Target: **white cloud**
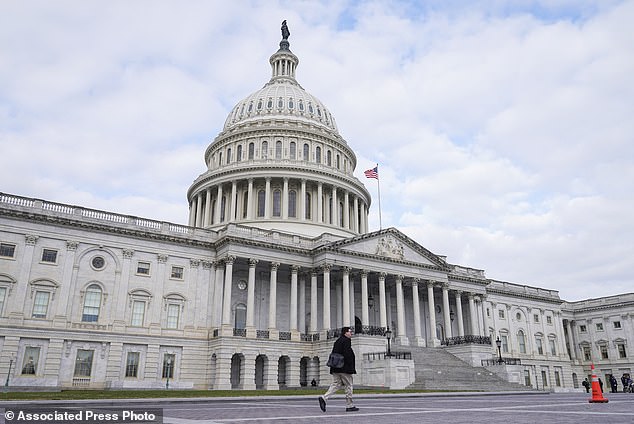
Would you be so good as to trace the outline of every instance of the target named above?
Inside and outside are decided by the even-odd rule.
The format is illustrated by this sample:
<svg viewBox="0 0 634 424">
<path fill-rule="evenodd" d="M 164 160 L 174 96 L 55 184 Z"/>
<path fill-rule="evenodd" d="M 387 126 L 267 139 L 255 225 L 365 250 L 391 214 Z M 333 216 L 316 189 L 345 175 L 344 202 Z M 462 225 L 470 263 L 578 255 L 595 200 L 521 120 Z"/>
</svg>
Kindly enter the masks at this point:
<svg viewBox="0 0 634 424">
<path fill-rule="evenodd" d="M 334 115 L 343 136 L 358 155 L 357 173 L 374 196 L 370 219 L 372 230 L 379 226 L 377 182 L 363 178 L 362 171 L 379 162 L 383 227 L 395 226 L 431 250 L 447 256 L 450 262 L 482 269 L 492 278 L 555 289 L 569 300 L 631 291 L 630 271 L 634 266 L 634 199 L 634 143 L 630 142 L 634 131 L 634 58 L 630 53 L 634 35 L 629 27 L 634 18 L 634 1 L 567 1 L 554 2 L 434 1 L 421 3 L 369 1 L 187 2 L 5 2 L 0 5 L 0 58 L 0 163 L 6 177 L 0 191 L 185 224 L 187 220 L 186 190 L 204 169 L 203 152 L 222 127 L 232 106 L 269 80 L 268 57 L 278 48 L 280 20 L 289 20 L 291 48 L 300 59 L 297 77 L 302 86 L 323 101 Z"/>
</svg>

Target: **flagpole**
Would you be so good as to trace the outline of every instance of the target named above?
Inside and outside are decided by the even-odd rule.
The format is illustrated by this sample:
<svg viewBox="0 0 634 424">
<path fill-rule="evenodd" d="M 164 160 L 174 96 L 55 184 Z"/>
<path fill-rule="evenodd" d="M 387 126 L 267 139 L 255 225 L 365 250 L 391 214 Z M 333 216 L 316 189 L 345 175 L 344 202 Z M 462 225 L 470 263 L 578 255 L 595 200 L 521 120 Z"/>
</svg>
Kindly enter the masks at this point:
<svg viewBox="0 0 634 424">
<path fill-rule="evenodd" d="M 379 216 L 380 230 L 382 230 L 382 226 L 381 209 L 381 203 L 380 184 L 380 177 L 378 174 L 378 163 L 376 164 L 377 174 L 377 186 L 378 190 L 379 206 Z"/>
</svg>

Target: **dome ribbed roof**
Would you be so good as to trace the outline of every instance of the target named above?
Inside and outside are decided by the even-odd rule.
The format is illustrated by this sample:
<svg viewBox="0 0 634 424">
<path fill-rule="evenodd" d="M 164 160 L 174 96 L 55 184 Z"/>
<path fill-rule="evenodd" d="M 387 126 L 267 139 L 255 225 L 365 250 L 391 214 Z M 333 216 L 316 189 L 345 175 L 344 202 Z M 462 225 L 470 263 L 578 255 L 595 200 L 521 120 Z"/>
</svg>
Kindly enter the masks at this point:
<svg viewBox="0 0 634 424">
<path fill-rule="evenodd" d="M 295 79 L 295 70 L 300 60 L 290 51 L 288 40 L 282 40 L 278 51 L 272 55 L 269 61 L 272 68 L 272 78 L 264 87 L 248 96 L 237 104 L 226 119 L 223 131 L 226 131 L 246 122 L 275 118 L 303 121 L 308 124 L 314 124 L 325 127 L 332 131 L 338 132 L 335 120 L 331 113 L 321 101 L 304 90 Z"/>
</svg>

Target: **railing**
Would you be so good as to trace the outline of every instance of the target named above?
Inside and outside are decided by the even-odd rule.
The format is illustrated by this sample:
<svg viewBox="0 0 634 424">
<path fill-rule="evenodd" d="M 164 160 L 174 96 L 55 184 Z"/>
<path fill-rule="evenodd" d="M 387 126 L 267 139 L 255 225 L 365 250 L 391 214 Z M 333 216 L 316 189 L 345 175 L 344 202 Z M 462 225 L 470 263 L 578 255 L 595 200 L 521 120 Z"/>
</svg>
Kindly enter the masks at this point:
<svg viewBox="0 0 634 424">
<path fill-rule="evenodd" d="M 490 336 L 485 336 L 467 335 L 465 336 L 461 336 L 448 338 L 441 341 L 441 345 L 450 346 L 454 345 L 469 344 L 474 344 L 491 345 L 491 340 Z"/>
<path fill-rule="evenodd" d="M 300 333 L 300 340 L 303 341 L 313 342 L 314 341 L 319 341 L 320 339 L 320 335 L 319 333 L 315 333 L 311 334 L 302 333 L 301 335 Z"/>
<path fill-rule="evenodd" d="M 330 329 L 332 330 L 328 330 L 326 335 L 326 339 L 329 340 L 337 338 L 341 335 L 341 329 Z"/>
<path fill-rule="evenodd" d="M 267 330 L 256 330 L 256 338 L 261 339 L 269 339 L 269 331 Z"/>
<path fill-rule="evenodd" d="M 507 365 L 521 365 L 521 359 L 517 358 L 502 358 L 502 361 L 498 358 L 494 359 L 487 359 L 481 360 L 481 365 L 484 366 Z"/>
<path fill-rule="evenodd" d="M 361 334 L 373 336 L 379 336 L 384 337 L 385 335 L 386 329 L 385 327 L 371 326 L 367 325 L 363 325 L 361 329 L 361 332 L 356 332 L 356 334 Z"/>
<path fill-rule="evenodd" d="M 246 329 L 233 328 L 233 335 L 235 336 L 242 337 L 246 337 L 247 333 Z"/>
<path fill-rule="evenodd" d="M 369 360 L 383 360 L 387 358 L 392 359 L 404 359 L 411 360 L 412 358 L 411 352 L 404 352 L 394 351 L 389 353 L 387 352 L 372 352 L 363 354 L 364 359 Z"/>
<path fill-rule="evenodd" d="M 75 387 L 88 387 L 90 384 L 90 377 L 74 377 L 72 381 L 72 386 Z"/>
<path fill-rule="evenodd" d="M 286 332 L 280 331 L 279 334 L 279 340 L 288 341 L 292 340 L 291 339 L 291 332 Z"/>
</svg>

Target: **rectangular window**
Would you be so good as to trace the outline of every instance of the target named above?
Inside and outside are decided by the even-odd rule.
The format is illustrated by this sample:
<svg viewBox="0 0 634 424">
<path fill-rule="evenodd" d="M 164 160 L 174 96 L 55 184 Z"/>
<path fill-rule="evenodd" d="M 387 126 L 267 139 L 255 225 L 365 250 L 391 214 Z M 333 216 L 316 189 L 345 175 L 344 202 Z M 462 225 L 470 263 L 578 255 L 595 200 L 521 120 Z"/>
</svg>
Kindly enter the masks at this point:
<svg viewBox="0 0 634 424">
<path fill-rule="evenodd" d="M 90 377 L 92 368 L 94 350 L 78 350 L 75 363 L 74 377 Z"/>
<path fill-rule="evenodd" d="M 533 317 L 534 317 L 534 321 L 535 323 L 539 323 L 539 316 L 538 314 L 534 314 Z"/>
<path fill-rule="evenodd" d="M 547 387 L 548 385 L 547 373 L 546 370 L 541 370 L 542 381 L 543 387 Z"/>
<path fill-rule="evenodd" d="M 548 325 L 552 325 L 552 318 L 551 316 L 547 316 L 546 319 L 547 319 L 547 323 Z"/>
<path fill-rule="evenodd" d="M 556 347 L 555 340 L 553 339 L 549 339 L 550 352 L 552 356 L 556 355 Z"/>
<path fill-rule="evenodd" d="M 530 371 L 525 369 L 524 372 L 525 382 L 525 386 L 529 387 L 533 384 L 531 382 Z"/>
<path fill-rule="evenodd" d="M 0 243 L 0 257 L 2 257 L 13 258 L 15 254 L 15 247 L 17 247 L 13 244 L 4 243 Z"/>
<path fill-rule="evenodd" d="M 171 271 L 171 278 L 174 279 L 182 280 L 184 275 L 184 268 L 179 266 L 172 266 Z"/>
<path fill-rule="evenodd" d="M 604 330 L 603 325 L 603 323 L 597 323 L 596 326 L 596 331 L 602 331 Z"/>
<path fill-rule="evenodd" d="M 42 250 L 42 255 L 41 260 L 42 262 L 51 263 L 56 263 L 57 261 L 57 251 L 52 249 L 46 249 L 46 248 Z"/>
<path fill-rule="evenodd" d="M 587 330 L 587 329 L 586 325 L 581 325 L 579 326 L 579 330 L 581 333 L 585 333 Z"/>
<path fill-rule="evenodd" d="M 501 309 L 498 312 L 499 318 L 501 319 L 505 319 L 505 311 Z"/>
<path fill-rule="evenodd" d="M 1 317 L 4 309 L 5 300 L 7 291 L 6 287 L 0 287 L 0 315 Z"/>
<path fill-rule="evenodd" d="M 609 359 L 608 350 L 608 349 L 607 345 L 604 345 L 600 346 L 601 355 L 602 359 Z"/>
<path fill-rule="evenodd" d="M 138 262 L 137 267 L 137 274 L 144 275 L 150 275 L 150 263 L 146 262 Z"/>
<path fill-rule="evenodd" d="M 501 335 L 500 340 L 501 338 L 502 346 L 501 345 L 502 352 L 507 353 L 509 352 L 508 345 L 508 337 L 505 335 Z"/>
<path fill-rule="evenodd" d="M 621 325 L 620 321 L 614 321 L 613 324 L 613 328 L 616 329 L 621 329 Z"/>
<path fill-rule="evenodd" d="M 167 311 L 167 328 L 172 329 L 178 329 L 180 310 L 180 305 L 176 304 L 169 304 Z"/>
<path fill-rule="evenodd" d="M 22 372 L 23 375 L 36 375 L 39 359 L 40 351 L 40 347 L 33 347 L 29 346 L 25 348 L 23 361 Z"/>
<path fill-rule="evenodd" d="M 36 291 L 35 296 L 32 315 L 33 318 L 47 318 L 47 313 L 50 296 L 49 292 L 40 291 Z"/>
<path fill-rule="evenodd" d="M 539 355 L 543 355 L 544 354 L 543 349 L 542 339 L 538 338 L 536 338 L 536 340 L 537 350 Z"/>
<path fill-rule="evenodd" d="M 555 383 L 557 387 L 561 387 L 561 383 L 560 372 L 557 370 L 554 371 L 555 377 Z"/>
<path fill-rule="evenodd" d="M 82 322 L 97 322 L 98 320 L 101 301 L 101 290 L 90 289 L 85 292 L 85 299 L 82 317 Z"/>
<path fill-rule="evenodd" d="M 173 378 L 174 374 L 175 359 L 175 355 L 173 354 L 164 354 L 164 357 L 162 371 L 162 378 Z"/>
<path fill-rule="evenodd" d="M 626 350 L 626 346 L 623 344 L 618 344 L 617 346 L 619 357 L 620 358 L 625 358 L 627 357 Z"/>
<path fill-rule="evenodd" d="M 591 360 L 591 350 L 589 346 L 584 346 L 583 348 L 584 360 L 588 361 Z"/>
<path fill-rule="evenodd" d="M 138 368 L 140 355 L 139 352 L 128 352 L 126 362 L 125 377 L 131 377 L 136 378 L 138 374 Z"/>
<path fill-rule="evenodd" d="M 146 301 L 133 300 L 132 310 L 131 325 L 134 326 L 139 326 L 137 327 L 143 326 L 144 320 L 144 316 Z"/>
</svg>

